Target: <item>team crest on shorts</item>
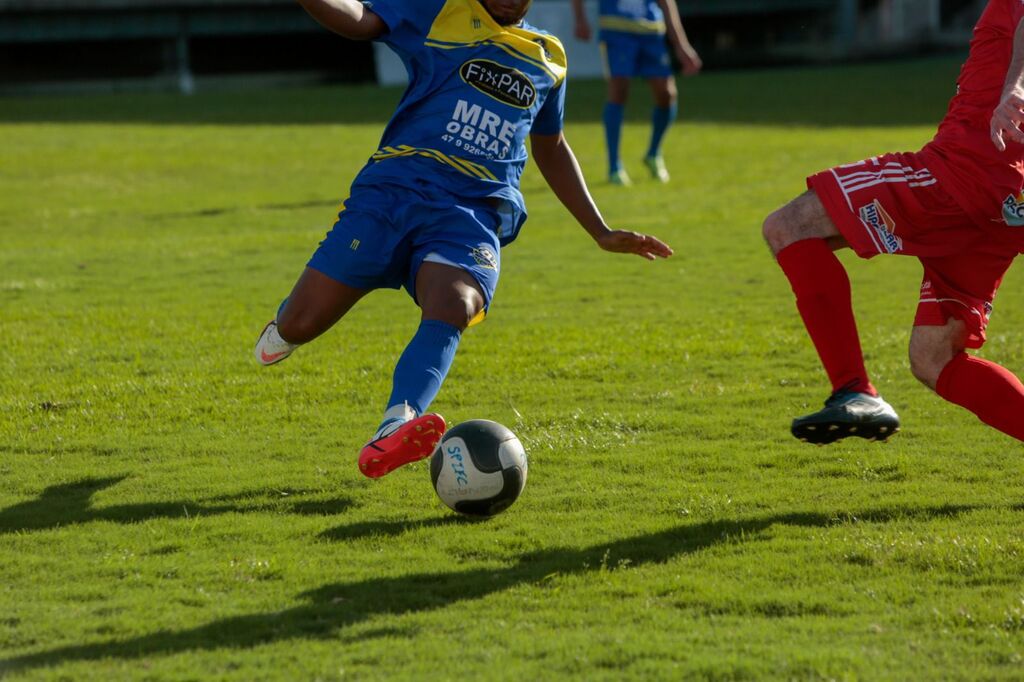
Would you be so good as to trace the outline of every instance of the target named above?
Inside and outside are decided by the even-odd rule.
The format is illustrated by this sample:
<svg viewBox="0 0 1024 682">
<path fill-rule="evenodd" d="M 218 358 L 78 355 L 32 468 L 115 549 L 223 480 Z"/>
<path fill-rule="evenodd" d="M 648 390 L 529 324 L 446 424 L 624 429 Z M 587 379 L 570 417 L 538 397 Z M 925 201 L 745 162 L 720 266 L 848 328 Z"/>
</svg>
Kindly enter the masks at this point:
<svg viewBox="0 0 1024 682">
<path fill-rule="evenodd" d="M 477 247 L 472 250 L 471 254 L 477 264 L 481 267 L 494 270 L 497 270 L 497 258 L 491 249 L 484 247 Z"/>
<path fill-rule="evenodd" d="M 870 204 L 864 206 L 859 209 L 860 218 L 865 225 L 876 232 L 884 250 L 890 254 L 902 251 L 903 247 L 902 239 L 895 234 L 896 223 L 883 207 L 880 201 L 876 199 Z"/>
<path fill-rule="evenodd" d="M 1024 226 L 1024 192 L 1016 196 L 1010 195 L 1003 203 L 1003 217 L 1007 225 L 1015 227 L 1019 227 Z"/>
</svg>

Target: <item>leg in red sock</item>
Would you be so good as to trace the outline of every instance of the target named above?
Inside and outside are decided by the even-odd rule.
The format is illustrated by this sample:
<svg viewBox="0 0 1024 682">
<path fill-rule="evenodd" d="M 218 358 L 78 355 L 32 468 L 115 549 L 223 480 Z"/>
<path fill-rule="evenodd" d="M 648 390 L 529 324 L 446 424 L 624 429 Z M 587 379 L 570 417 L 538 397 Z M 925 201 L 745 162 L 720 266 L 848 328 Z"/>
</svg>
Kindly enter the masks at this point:
<svg viewBox="0 0 1024 682">
<path fill-rule="evenodd" d="M 943 398 L 972 412 L 983 422 L 1019 440 L 1024 441 L 1024 385 L 1013 373 L 997 364 L 960 352 L 944 368 L 938 378 L 935 391 Z"/>
<path fill-rule="evenodd" d="M 815 192 L 809 191 L 770 215 L 764 223 L 763 234 L 789 281 L 796 297 L 798 310 L 832 384 L 833 392 L 848 391 L 878 396 L 867 375 L 853 312 L 850 283 L 844 268 L 832 249 L 848 246 Z"/>
<path fill-rule="evenodd" d="M 1024 386 L 1014 374 L 997 364 L 964 353 L 969 334 L 968 327 L 962 320 L 951 318 L 943 325 L 919 325 L 914 327 L 911 337 L 910 352 L 911 368 L 915 376 L 923 383 L 936 391 L 941 397 L 974 413 L 983 422 L 1020 440 L 1024 440 Z"/>
<path fill-rule="evenodd" d="M 811 190 L 770 216 L 764 223 L 764 235 L 796 294 L 798 309 L 832 384 L 833 394 L 820 411 L 794 420 L 791 430 L 794 436 L 804 441 L 825 444 L 851 436 L 884 441 L 899 429 L 899 419 L 892 407 L 879 397 L 867 376 L 853 312 L 850 285 L 845 269 L 832 250 L 849 245 L 838 231 L 817 195 Z"/>
<path fill-rule="evenodd" d="M 847 273 L 824 239 L 808 239 L 791 244 L 777 254 L 778 262 L 789 280 L 796 296 L 798 309 L 832 384 L 833 392 L 843 390 L 877 396 L 877 392 L 868 379 L 852 307 L 851 289 Z"/>
</svg>

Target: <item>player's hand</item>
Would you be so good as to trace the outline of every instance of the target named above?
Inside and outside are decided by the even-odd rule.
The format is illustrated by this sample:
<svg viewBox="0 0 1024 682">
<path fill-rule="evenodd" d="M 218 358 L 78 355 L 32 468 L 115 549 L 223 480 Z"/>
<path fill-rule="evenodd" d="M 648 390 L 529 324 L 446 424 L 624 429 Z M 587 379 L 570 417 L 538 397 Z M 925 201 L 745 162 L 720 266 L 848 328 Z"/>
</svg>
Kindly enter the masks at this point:
<svg viewBox="0 0 1024 682">
<path fill-rule="evenodd" d="M 691 48 L 689 49 L 678 49 L 677 56 L 682 68 L 682 72 L 684 76 L 692 76 L 697 74 L 702 70 L 703 64 L 702 60 L 696 51 Z"/>
<path fill-rule="evenodd" d="M 585 21 L 578 21 L 575 26 L 574 34 L 577 39 L 584 42 L 590 42 L 592 35 L 592 31 L 589 22 Z"/>
<path fill-rule="evenodd" d="M 653 261 L 658 258 L 667 258 L 675 253 L 669 246 L 652 236 L 630 231 L 616 230 L 611 230 L 596 238 L 598 245 L 604 250 L 615 253 L 621 253 L 634 254 Z"/>
<path fill-rule="evenodd" d="M 1015 89 L 1003 97 L 993 113 L 990 126 L 991 139 L 998 150 L 1005 151 L 1007 147 L 1007 140 L 1024 145 L 1024 132 L 1019 128 L 1024 121 L 1024 92 L 1019 89 Z"/>
</svg>

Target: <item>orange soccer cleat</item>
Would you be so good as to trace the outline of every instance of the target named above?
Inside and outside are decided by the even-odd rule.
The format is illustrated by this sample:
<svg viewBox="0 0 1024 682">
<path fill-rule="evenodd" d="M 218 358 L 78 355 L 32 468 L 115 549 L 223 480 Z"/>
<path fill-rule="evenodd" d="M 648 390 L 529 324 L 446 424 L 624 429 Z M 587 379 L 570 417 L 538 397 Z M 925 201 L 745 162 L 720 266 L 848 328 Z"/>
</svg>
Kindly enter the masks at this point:
<svg viewBox="0 0 1024 682">
<path fill-rule="evenodd" d="M 406 464 L 424 459 L 430 456 L 447 428 L 445 421 L 440 415 L 431 413 L 403 422 L 398 421 L 384 426 L 373 439 L 362 448 L 359 458 L 359 468 L 364 475 L 371 478 L 379 478 Z"/>
</svg>

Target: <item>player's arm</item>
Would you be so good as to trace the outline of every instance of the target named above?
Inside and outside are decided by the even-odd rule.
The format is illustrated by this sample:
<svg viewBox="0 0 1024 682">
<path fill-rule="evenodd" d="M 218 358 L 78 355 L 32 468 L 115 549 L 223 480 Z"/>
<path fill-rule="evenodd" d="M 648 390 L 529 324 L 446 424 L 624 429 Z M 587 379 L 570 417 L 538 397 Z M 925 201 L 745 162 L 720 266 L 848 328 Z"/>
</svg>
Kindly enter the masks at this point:
<svg viewBox="0 0 1024 682">
<path fill-rule="evenodd" d="M 1024 135 L 1019 127 L 1024 121 L 1024 20 L 1022 20 L 1015 30 L 1011 60 L 1007 74 L 1001 101 L 993 113 L 990 126 L 990 132 L 993 143 L 1001 151 L 1006 150 L 1006 139 L 1024 144 Z"/>
<path fill-rule="evenodd" d="M 531 134 L 531 150 L 535 163 L 556 196 L 601 248 L 607 251 L 621 253 L 632 253 L 651 260 L 670 257 L 673 252 L 671 248 L 656 238 L 651 236 L 629 231 L 613 230 L 607 225 L 591 196 L 576 158 L 563 134 L 559 133 L 550 135 Z"/>
<path fill-rule="evenodd" d="M 571 0 L 574 17 L 574 33 L 575 37 L 582 41 L 589 41 L 592 36 L 592 30 L 585 10 L 584 0 Z"/>
<path fill-rule="evenodd" d="M 326 28 L 344 37 L 354 40 L 374 40 L 387 32 L 388 27 L 380 17 L 357 0 L 296 0 L 315 20 Z"/>
<path fill-rule="evenodd" d="M 695 75 L 701 71 L 703 64 L 701 58 L 691 44 L 684 29 L 675 0 L 657 0 L 665 17 L 668 37 L 675 53 L 682 66 L 684 75 Z"/>
</svg>

